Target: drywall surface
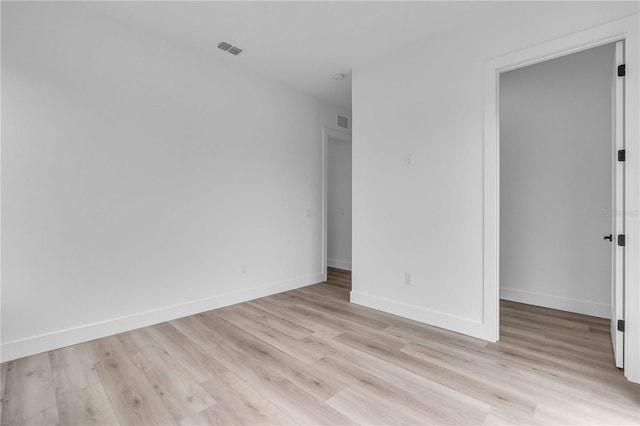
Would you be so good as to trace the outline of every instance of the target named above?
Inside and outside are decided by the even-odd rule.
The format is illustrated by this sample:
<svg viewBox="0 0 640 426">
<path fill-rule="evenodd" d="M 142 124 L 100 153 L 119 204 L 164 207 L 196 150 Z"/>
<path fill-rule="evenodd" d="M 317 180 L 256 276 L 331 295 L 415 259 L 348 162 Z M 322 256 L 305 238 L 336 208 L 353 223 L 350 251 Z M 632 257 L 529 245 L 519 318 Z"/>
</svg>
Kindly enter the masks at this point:
<svg viewBox="0 0 640 426">
<path fill-rule="evenodd" d="M 5 360 L 321 281 L 322 127 L 335 127 L 335 114 L 350 114 L 274 81 L 234 69 L 232 56 L 213 48 L 211 58 L 193 53 L 90 12 L 73 3 L 2 3 L 2 356 Z"/>
<path fill-rule="evenodd" d="M 352 190 L 351 163 L 352 159 L 351 150 L 351 143 L 328 138 L 327 149 L 327 254 L 328 266 L 344 269 L 351 270 L 351 246 L 352 242 L 351 207 Z"/>
<path fill-rule="evenodd" d="M 612 85 L 615 74 L 615 43 L 501 74 L 500 80 L 500 295 L 505 299 L 603 317 L 610 317 L 612 243 L 602 238 L 612 233 Z"/>
<path fill-rule="evenodd" d="M 477 24 L 458 27 L 354 69 L 353 74 L 353 147 L 353 302 L 409 317 L 445 328 L 487 339 L 496 331 L 483 325 L 483 163 L 484 65 L 487 60 L 638 12 L 638 4 L 605 2 L 510 2 L 511 12 Z M 405 272 L 414 273 L 414 285 L 405 285 Z"/>
</svg>

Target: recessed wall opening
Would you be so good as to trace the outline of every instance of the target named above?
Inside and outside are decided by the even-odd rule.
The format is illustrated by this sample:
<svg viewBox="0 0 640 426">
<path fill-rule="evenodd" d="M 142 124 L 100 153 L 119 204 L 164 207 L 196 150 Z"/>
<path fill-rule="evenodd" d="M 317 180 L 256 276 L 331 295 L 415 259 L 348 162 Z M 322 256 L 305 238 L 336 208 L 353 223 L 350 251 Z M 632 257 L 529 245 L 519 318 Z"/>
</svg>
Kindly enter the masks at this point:
<svg viewBox="0 0 640 426">
<path fill-rule="evenodd" d="M 526 332 L 541 345 L 560 345 L 566 339 L 581 339 L 587 352 L 601 347 L 603 359 L 615 351 L 616 366 L 622 367 L 622 338 L 615 326 L 622 309 L 622 259 L 624 247 L 618 244 L 616 235 L 623 233 L 624 209 L 623 190 L 624 162 L 618 160 L 617 151 L 624 142 L 621 137 L 622 92 L 616 67 L 622 60 L 623 41 L 603 45 L 543 62 L 501 73 L 499 77 L 500 259 L 500 337 L 505 338 Z"/>
<path fill-rule="evenodd" d="M 340 282 L 342 286 L 351 290 L 352 248 L 352 146 L 350 133 L 336 129 L 324 128 L 323 133 L 323 251 L 323 270 L 328 276 L 330 283 Z"/>
<path fill-rule="evenodd" d="M 352 156 L 351 141 L 328 137 L 326 149 L 327 165 L 327 263 L 329 270 L 336 269 L 345 272 L 351 272 L 351 254 L 352 246 L 351 223 L 352 175 L 351 171 Z"/>
</svg>

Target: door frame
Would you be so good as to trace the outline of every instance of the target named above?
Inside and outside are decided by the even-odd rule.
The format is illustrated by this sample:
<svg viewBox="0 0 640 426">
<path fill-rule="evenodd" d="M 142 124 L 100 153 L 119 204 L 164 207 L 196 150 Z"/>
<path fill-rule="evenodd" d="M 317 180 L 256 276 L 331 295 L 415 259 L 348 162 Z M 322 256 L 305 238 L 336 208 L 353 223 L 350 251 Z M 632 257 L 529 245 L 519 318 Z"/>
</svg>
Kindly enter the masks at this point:
<svg viewBox="0 0 640 426">
<path fill-rule="evenodd" d="M 618 161 L 617 153 L 625 148 L 624 125 L 625 116 L 624 111 L 624 93 L 625 79 L 617 76 L 617 66 L 624 63 L 624 41 L 615 42 L 615 68 L 612 74 L 612 118 L 611 174 L 613 186 L 612 191 L 612 208 L 610 212 L 612 221 L 612 235 L 625 234 L 625 217 L 619 214 L 625 210 L 625 162 Z M 617 327 L 617 320 L 624 319 L 624 281 L 625 247 L 618 245 L 616 239 L 612 239 L 611 243 L 612 263 L 611 277 L 610 324 L 615 365 L 619 368 L 624 368 L 624 333 L 619 331 Z"/>
<path fill-rule="evenodd" d="M 638 117 L 640 113 L 640 65 L 639 14 L 631 16 L 535 46 L 488 60 L 485 64 L 484 98 L 483 219 L 483 270 L 483 324 L 488 340 L 499 341 L 499 260 L 500 223 L 499 116 L 499 77 L 501 73 L 618 41 L 624 41 L 624 53 L 627 71 L 624 88 L 626 117 Z M 640 383 L 640 166 L 640 130 L 638 120 L 630 119 L 624 122 L 626 145 L 626 174 L 624 223 L 627 237 L 624 257 L 625 293 L 624 310 L 626 315 L 624 340 L 625 376 L 631 381 Z"/>
<path fill-rule="evenodd" d="M 323 127 L 322 132 L 322 262 L 321 269 L 325 282 L 327 279 L 327 268 L 328 264 L 327 251 L 328 220 L 327 203 L 327 194 L 328 188 L 327 184 L 328 148 L 328 142 L 329 138 L 344 142 L 351 143 L 352 141 L 352 136 L 350 132 L 327 127 Z"/>
</svg>

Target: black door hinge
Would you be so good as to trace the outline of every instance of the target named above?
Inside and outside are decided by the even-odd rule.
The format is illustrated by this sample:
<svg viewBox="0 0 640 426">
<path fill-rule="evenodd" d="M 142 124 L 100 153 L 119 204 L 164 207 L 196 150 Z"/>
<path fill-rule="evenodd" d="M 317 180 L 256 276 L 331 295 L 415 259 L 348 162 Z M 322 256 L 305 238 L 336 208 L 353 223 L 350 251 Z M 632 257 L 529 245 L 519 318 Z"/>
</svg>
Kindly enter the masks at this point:
<svg viewBox="0 0 640 426">
<path fill-rule="evenodd" d="M 626 75 L 626 65 L 624 64 L 617 66 L 617 75 L 621 77 Z"/>
<path fill-rule="evenodd" d="M 619 149 L 617 155 L 618 161 L 626 161 L 626 150 L 624 149 L 620 150 Z"/>
<path fill-rule="evenodd" d="M 618 320 L 617 323 L 617 330 L 621 332 L 624 332 L 625 330 L 625 321 L 623 320 Z"/>
<path fill-rule="evenodd" d="M 625 234 L 619 234 L 617 237 L 617 242 L 618 246 L 625 246 L 626 239 L 625 238 Z"/>
</svg>

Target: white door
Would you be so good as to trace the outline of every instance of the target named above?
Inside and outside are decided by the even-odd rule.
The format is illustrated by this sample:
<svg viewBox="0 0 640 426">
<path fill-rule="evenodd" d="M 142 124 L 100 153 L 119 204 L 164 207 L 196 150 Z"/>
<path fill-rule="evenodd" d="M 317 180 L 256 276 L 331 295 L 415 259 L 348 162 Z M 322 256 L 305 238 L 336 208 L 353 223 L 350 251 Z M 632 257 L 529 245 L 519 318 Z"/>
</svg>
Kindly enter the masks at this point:
<svg viewBox="0 0 640 426">
<path fill-rule="evenodd" d="M 624 56 L 623 41 L 616 43 L 615 67 L 613 74 L 613 106 L 612 110 L 613 116 L 612 124 L 613 134 L 613 163 L 612 167 L 613 181 L 613 193 L 612 228 L 614 233 L 612 248 L 612 264 L 611 333 L 615 362 L 617 368 L 623 368 L 624 362 L 624 336 L 623 331 L 619 330 L 619 322 L 624 320 L 624 261 L 625 247 L 621 245 L 622 241 L 618 241 L 618 236 L 625 234 L 624 218 L 625 206 L 624 198 L 625 184 L 624 180 L 625 174 L 625 163 L 618 155 L 619 151 L 625 149 L 624 132 L 624 77 L 618 75 L 618 66 L 624 63 Z"/>
</svg>

